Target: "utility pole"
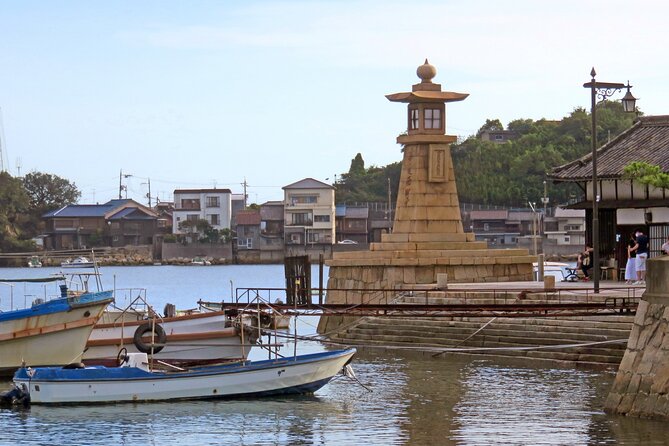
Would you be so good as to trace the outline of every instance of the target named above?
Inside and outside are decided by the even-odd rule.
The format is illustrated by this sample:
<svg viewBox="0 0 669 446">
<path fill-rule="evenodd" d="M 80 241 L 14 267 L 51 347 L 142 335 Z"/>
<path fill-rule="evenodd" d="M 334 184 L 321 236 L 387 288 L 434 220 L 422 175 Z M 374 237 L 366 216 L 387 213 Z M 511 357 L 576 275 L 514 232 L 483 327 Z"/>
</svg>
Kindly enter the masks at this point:
<svg viewBox="0 0 669 446">
<path fill-rule="evenodd" d="M 148 178 L 148 193 L 147 195 L 149 207 L 150 209 L 152 205 L 151 198 L 151 187 L 150 178 Z"/>
<path fill-rule="evenodd" d="M 244 210 L 248 209 L 247 208 L 247 187 L 248 185 L 245 177 L 244 176 L 244 181 L 242 184 L 243 188 L 243 192 L 244 196 L 243 195 L 244 203 Z"/>
<path fill-rule="evenodd" d="M 123 188 L 122 183 L 122 178 L 123 174 L 122 173 L 122 169 L 120 170 L 119 179 L 119 193 L 118 198 L 121 199 L 122 199 L 122 192 Z"/>
<path fill-rule="evenodd" d="M 388 202 L 387 207 L 388 205 L 387 214 L 387 219 L 390 220 L 391 218 L 391 208 L 392 210 L 391 203 L 391 183 L 390 178 L 387 178 L 387 192 Z"/>
</svg>

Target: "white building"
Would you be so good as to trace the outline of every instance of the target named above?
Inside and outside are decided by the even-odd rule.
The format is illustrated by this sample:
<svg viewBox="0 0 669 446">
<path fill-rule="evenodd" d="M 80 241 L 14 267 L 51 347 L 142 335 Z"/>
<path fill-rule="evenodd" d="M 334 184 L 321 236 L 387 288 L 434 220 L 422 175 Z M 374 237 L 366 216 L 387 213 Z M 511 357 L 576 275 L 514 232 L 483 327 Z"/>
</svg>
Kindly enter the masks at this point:
<svg viewBox="0 0 669 446">
<path fill-rule="evenodd" d="M 309 246 L 317 244 L 325 244 L 332 245 L 335 241 L 335 187 L 311 178 L 307 178 L 283 187 L 284 193 L 284 239 L 286 245 L 296 245 Z"/>
<path fill-rule="evenodd" d="M 585 210 L 579 209 L 566 209 L 557 207 L 555 211 L 554 217 L 550 218 L 552 225 L 556 230 L 545 230 L 546 238 L 550 240 L 555 240 L 556 245 L 566 245 L 573 246 L 575 252 L 581 251 L 585 244 L 585 230 L 586 232 Z M 549 224 L 547 219 L 547 225 Z"/>
<path fill-rule="evenodd" d="M 183 189 L 174 191 L 173 233 L 187 233 L 191 231 L 179 228 L 183 222 L 190 221 L 195 222 L 199 220 L 205 220 L 215 229 L 230 229 L 231 225 L 231 191 L 228 189 Z"/>
</svg>

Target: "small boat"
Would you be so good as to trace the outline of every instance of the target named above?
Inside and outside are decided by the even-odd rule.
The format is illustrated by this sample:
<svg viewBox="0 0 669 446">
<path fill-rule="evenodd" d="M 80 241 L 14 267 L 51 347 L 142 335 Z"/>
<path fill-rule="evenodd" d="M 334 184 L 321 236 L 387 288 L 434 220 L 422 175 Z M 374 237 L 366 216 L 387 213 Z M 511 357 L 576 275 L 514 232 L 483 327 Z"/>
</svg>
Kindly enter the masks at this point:
<svg viewBox="0 0 669 446">
<path fill-rule="evenodd" d="M 259 331 L 248 326 L 236 324 L 229 315 L 222 311 L 181 315 L 172 317 L 156 318 L 155 322 L 146 318 L 144 313 L 136 313 L 129 311 L 118 313 L 107 312 L 94 328 L 86 345 L 83 360 L 88 364 L 110 365 L 115 363 L 116 355 L 120 348 L 125 347 L 131 353 L 139 352 L 152 353 L 156 359 L 176 365 L 187 365 L 204 364 L 226 360 L 241 360 L 246 359 L 252 347 L 256 344 Z"/>
<path fill-rule="evenodd" d="M 212 262 L 208 260 L 204 257 L 196 256 L 198 257 L 193 258 L 191 262 L 192 265 L 203 266 L 210 266 Z"/>
<path fill-rule="evenodd" d="M 61 263 L 61 268 L 91 268 L 95 267 L 95 262 L 90 260 L 86 257 L 80 256 L 73 260 L 69 259 Z"/>
<path fill-rule="evenodd" d="M 64 365 L 80 360 L 89 336 L 95 323 L 99 320 L 106 306 L 113 300 L 111 291 L 85 292 L 74 294 L 69 293 L 65 285 L 61 285 L 61 296 L 50 300 L 43 298 L 36 298 L 28 308 L 0 312 L 0 375 L 9 376 L 24 363 L 31 366 Z M 0 279 L 0 282 L 51 282 L 65 279 L 62 275 L 41 279 Z"/>
<path fill-rule="evenodd" d="M 27 266 L 31 268 L 36 268 L 41 267 L 43 266 L 38 256 L 32 256 L 28 259 Z"/>
<path fill-rule="evenodd" d="M 15 394 L 11 398 L 36 404 L 82 404 L 156 401 L 194 399 L 217 399 L 221 398 L 313 393 L 325 385 L 348 365 L 356 351 L 348 349 L 282 358 L 202 367 L 190 369 L 150 370 L 148 355 L 142 353 L 128 354 L 123 351 L 119 352 L 120 367 L 40 367 L 36 368 L 22 367 L 14 375 Z"/>
</svg>

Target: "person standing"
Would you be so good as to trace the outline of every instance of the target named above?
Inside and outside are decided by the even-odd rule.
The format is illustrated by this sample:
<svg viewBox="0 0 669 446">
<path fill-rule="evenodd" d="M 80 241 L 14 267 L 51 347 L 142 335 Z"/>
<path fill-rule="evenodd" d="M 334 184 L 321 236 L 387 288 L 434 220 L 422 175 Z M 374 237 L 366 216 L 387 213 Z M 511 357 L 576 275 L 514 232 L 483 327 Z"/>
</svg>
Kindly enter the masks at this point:
<svg viewBox="0 0 669 446">
<path fill-rule="evenodd" d="M 635 235 L 636 234 L 632 233 L 627 243 L 627 260 L 625 268 L 625 278 L 626 284 L 631 284 L 637 279 L 635 262 L 636 252 L 636 242 Z"/>
<path fill-rule="evenodd" d="M 645 284 L 646 262 L 648 255 L 648 238 L 643 232 L 640 228 L 636 233 L 636 262 L 637 280 L 634 284 Z"/>
</svg>

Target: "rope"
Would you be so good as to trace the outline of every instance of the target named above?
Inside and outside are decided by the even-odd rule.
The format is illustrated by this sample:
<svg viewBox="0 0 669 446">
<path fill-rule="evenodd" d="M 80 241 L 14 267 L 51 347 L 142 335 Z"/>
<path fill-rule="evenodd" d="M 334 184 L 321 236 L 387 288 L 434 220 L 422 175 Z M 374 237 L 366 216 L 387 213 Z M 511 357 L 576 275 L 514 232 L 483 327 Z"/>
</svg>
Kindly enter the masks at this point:
<svg viewBox="0 0 669 446">
<path fill-rule="evenodd" d="M 546 345 L 515 347 L 475 347 L 465 348 L 443 347 L 422 346 L 418 347 L 414 346 L 390 345 L 366 344 L 354 344 L 335 341 L 324 341 L 322 343 L 338 345 L 353 345 L 362 347 L 386 349 L 400 349 L 425 351 L 448 352 L 454 352 L 499 351 L 524 351 L 535 350 L 554 349 L 575 348 L 601 345 L 627 343 L 628 339 L 618 339 L 616 340 L 600 341 L 587 343 L 573 344 Z"/>
<path fill-rule="evenodd" d="M 480 332 L 496 319 L 498 317 L 494 317 L 469 336 L 455 345 L 456 347 L 463 344 L 470 339 Z M 433 357 L 435 357 L 444 353 L 445 352 L 441 352 L 434 354 Z"/>
</svg>

